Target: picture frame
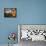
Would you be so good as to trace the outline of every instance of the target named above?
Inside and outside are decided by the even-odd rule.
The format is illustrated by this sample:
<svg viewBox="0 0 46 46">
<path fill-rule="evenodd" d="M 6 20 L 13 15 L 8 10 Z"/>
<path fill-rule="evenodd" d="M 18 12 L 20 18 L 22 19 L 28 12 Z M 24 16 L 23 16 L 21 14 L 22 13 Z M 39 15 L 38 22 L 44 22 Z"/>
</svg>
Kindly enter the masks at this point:
<svg viewBox="0 0 46 46">
<path fill-rule="evenodd" d="M 10 18 L 16 18 L 17 14 L 17 8 L 4 8 L 4 17 L 7 18 L 5 17 Z"/>
</svg>

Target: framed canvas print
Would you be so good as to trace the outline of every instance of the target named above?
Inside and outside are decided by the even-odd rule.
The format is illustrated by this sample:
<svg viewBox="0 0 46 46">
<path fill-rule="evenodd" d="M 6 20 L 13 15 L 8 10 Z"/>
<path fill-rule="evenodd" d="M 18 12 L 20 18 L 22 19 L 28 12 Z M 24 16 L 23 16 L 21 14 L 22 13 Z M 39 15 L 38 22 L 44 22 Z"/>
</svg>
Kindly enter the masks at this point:
<svg viewBox="0 0 46 46">
<path fill-rule="evenodd" d="M 17 13 L 16 15 L 16 8 L 4 8 L 4 17 L 16 17 Z"/>
</svg>

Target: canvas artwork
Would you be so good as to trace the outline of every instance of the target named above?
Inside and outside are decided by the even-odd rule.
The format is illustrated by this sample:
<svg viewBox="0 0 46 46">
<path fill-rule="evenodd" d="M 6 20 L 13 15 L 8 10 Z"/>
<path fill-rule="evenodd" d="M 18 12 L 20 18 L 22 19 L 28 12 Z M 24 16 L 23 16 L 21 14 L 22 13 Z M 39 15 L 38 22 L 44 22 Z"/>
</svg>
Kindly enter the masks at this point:
<svg viewBox="0 0 46 46">
<path fill-rule="evenodd" d="M 16 17 L 17 13 L 16 15 L 16 8 L 4 8 L 4 17 Z"/>
</svg>

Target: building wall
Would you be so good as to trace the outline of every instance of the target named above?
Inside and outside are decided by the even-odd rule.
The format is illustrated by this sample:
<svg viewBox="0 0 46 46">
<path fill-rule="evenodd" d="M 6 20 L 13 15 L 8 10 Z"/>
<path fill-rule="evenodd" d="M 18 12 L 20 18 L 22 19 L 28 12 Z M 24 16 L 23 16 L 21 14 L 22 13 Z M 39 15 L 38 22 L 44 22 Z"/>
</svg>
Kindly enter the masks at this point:
<svg viewBox="0 0 46 46">
<path fill-rule="evenodd" d="M 7 37 L 10 31 L 11 32 L 16 32 L 17 34 L 18 30 L 17 25 L 20 24 L 46 24 L 46 0 L 0 0 L 0 44 L 4 44 L 8 43 L 8 41 Z M 4 18 L 4 8 L 17 8 L 17 17 L 15 18 Z M 17 43 L 17 40 L 16 41 Z"/>
</svg>

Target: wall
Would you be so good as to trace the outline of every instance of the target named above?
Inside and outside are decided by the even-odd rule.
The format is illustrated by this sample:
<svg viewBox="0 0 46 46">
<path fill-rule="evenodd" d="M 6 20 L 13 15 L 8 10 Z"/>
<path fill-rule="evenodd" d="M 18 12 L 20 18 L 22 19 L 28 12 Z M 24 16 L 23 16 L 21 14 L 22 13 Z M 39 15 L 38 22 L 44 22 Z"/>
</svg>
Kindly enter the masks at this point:
<svg viewBox="0 0 46 46">
<path fill-rule="evenodd" d="M 9 42 L 8 41 L 7 37 L 10 31 L 11 32 L 18 32 L 17 27 L 18 24 L 46 24 L 46 0 L 0 0 L 0 44 L 4 44 Z M 4 8 L 13 8 L 16 7 L 17 9 L 17 17 L 15 18 L 4 18 L 4 10 L 3 12 Z"/>
</svg>

